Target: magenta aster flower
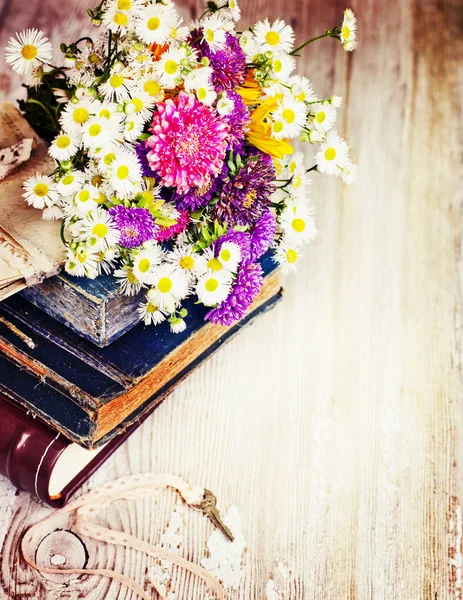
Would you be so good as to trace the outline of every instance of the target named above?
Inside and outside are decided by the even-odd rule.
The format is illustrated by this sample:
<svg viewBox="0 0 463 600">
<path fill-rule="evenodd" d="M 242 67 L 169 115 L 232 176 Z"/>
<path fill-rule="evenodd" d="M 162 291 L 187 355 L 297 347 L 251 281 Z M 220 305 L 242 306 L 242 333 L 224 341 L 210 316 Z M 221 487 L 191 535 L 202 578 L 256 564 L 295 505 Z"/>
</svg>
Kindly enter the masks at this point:
<svg viewBox="0 0 463 600">
<path fill-rule="evenodd" d="M 156 235 L 156 240 L 161 243 L 165 242 L 178 235 L 187 229 L 188 225 L 190 222 L 190 217 L 188 213 L 184 211 L 179 211 L 180 215 L 178 219 L 176 224 L 169 227 L 160 229 Z"/>
<path fill-rule="evenodd" d="M 255 261 L 265 254 L 272 244 L 273 244 L 277 228 L 277 224 L 275 216 L 271 211 L 267 211 L 259 220 L 251 233 L 251 260 Z"/>
<path fill-rule="evenodd" d="M 150 150 L 147 156 L 150 167 L 160 176 L 162 186 L 175 187 L 178 193 L 185 194 L 192 188 L 205 188 L 209 185 L 211 178 L 216 176 L 221 170 L 228 143 L 229 123 L 223 119 L 212 109 L 199 102 L 194 95 L 181 92 L 177 98 L 171 99 L 159 104 L 154 116 L 151 129 L 152 135 L 146 142 Z"/>
<path fill-rule="evenodd" d="M 119 205 L 109 209 L 109 213 L 113 216 L 117 227 L 121 234 L 119 244 L 124 247 L 129 248 L 133 248 L 139 246 L 145 242 L 153 239 L 158 229 L 150 212 L 144 208 L 129 208 Z"/>
<path fill-rule="evenodd" d="M 244 317 L 263 286 L 263 272 L 261 266 L 256 263 L 247 263 L 239 268 L 237 276 L 230 293 L 226 300 L 221 303 L 215 308 L 207 313 L 205 318 L 216 324 L 227 326 L 231 325 Z"/>
</svg>

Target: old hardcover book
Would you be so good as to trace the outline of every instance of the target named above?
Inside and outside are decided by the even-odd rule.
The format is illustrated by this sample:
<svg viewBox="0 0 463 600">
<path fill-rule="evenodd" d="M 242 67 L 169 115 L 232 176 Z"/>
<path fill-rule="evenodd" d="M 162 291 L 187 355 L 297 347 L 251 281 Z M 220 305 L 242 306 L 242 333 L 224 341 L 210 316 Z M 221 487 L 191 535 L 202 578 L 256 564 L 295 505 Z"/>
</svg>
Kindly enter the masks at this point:
<svg viewBox="0 0 463 600">
<path fill-rule="evenodd" d="M 93 280 L 82 277 L 74 277 L 63 272 L 58 275 L 47 280 L 40 284 L 26 288 L 21 293 L 27 300 L 86 339 L 101 347 L 109 345 L 139 323 L 139 316 L 136 309 L 145 296 L 147 290 L 140 292 L 136 297 L 131 297 L 121 294 L 116 279 L 111 275 L 102 275 Z"/>
<path fill-rule="evenodd" d="M 29 408 L 46 420 L 51 426 L 83 446 L 90 448 L 96 447 L 115 437 L 154 405 L 158 404 L 186 375 L 226 341 L 257 316 L 272 307 L 281 297 L 279 271 L 268 254 L 261 262 L 266 275 L 264 287 L 247 316 L 239 323 L 229 328 L 217 326 L 203 320 L 208 309 L 191 301 L 186 305 L 189 312 L 187 319 L 188 327 L 183 333 L 172 335 L 166 322 L 154 328 L 140 324 L 106 348 L 99 348 L 80 337 L 20 297 L 15 296 L 0 304 L 0 392 Z"/>
<path fill-rule="evenodd" d="M 65 438 L 62 433 L 56 431 L 43 422 L 30 411 L 0 395 L 1 428 L 0 433 L 0 473 L 10 479 L 13 485 L 19 489 L 29 492 L 44 502 L 55 507 L 62 507 L 78 489 L 101 465 L 137 428 L 144 419 L 144 417 L 137 421 L 122 434 L 96 450 L 87 450 Z"/>
<path fill-rule="evenodd" d="M 33 285 L 57 273 L 64 260 L 64 248 L 60 239 L 60 223 L 55 221 L 43 221 L 42 212 L 27 205 L 22 195 L 22 187 L 24 180 L 39 173 L 47 173 L 53 171 L 53 163 L 48 156 L 46 143 L 40 140 L 12 103 L 0 103 L 0 301 L 29 285 Z"/>
</svg>

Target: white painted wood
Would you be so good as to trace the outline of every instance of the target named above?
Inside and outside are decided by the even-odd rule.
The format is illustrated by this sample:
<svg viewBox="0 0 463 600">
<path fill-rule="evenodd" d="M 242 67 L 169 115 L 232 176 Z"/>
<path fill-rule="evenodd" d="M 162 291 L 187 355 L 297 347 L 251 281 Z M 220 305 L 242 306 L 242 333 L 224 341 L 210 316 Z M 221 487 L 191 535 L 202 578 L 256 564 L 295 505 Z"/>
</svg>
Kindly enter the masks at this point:
<svg viewBox="0 0 463 600">
<path fill-rule="evenodd" d="M 206 485 L 218 495 L 221 507 L 238 506 L 247 543 L 242 585 L 230 599 L 342 599 L 412 600 L 461 599 L 461 438 L 462 390 L 460 372 L 461 289 L 460 284 L 461 197 L 459 190 L 461 139 L 460 113 L 462 104 L 457 85 L 458 61 L 462 56 L 459 1 L 366 1 L 352 4 L 359 17 L 361 45 L 355 54 L 346 56 L 334 40 L 324 40 L 304 51 L 304 68 L 321 95 L 334 92 L 347 98 L 338 129 L 348 137 L 353 136 L 361 167 L 360 181 L 350 189 L 328 178 L 314 177 L 313 192 L 321 237 L 307 250 L 300 275 L 286 281 L 286 300 L 191 375 L 93 479 L 90 485 L 129 473 L 153 471 L 178 474 L 195 484 Z M 17 544 L 21 530 L 47 512 L 23 494 L 6 501 L 12 513 L 1 518 L 6 537 L 2 552 L 1 583 L 8 599 L 30 594 L 39 581 L 18 561 Z M 295 24 L 299 41 L 337 22 L 342 5 L 315 0 L 306 1 L 247 2 L 245 22 L 280 16 Z M 157 544 L 171 514 L 172 502 L 163 497 L 113 506 L 102 521 Z M 23 12 L 8 10 L 0 31 L 1 47 L 9 29 L 34 24 L 46 28 L 56 22 L 53 38 L 60 39 L 67 27 L 75 29 L 86 1 L 28 3 Z M 40 587 L 41 598 L 129 599 L 135 596 L 95 577 L 69 587 Z M 117 566 L 144 584 L 149 562 L 135 554 L 88 544 L 93 566 Z M 185 514 L 184 550 L 190 559 L 201 560 L 211 528 L 199 514 Z M 178 598 L 201 599 L 204 595 L 193 579 L 182 576 L 177 587 Z M 14 92 L 1 66 L 6 96 Z M 33 17 L 46 5 L 51 11 L 47 19 Z M 0 483 L 1 495 L 11 496 L 6 483 Z"/>
</svg>

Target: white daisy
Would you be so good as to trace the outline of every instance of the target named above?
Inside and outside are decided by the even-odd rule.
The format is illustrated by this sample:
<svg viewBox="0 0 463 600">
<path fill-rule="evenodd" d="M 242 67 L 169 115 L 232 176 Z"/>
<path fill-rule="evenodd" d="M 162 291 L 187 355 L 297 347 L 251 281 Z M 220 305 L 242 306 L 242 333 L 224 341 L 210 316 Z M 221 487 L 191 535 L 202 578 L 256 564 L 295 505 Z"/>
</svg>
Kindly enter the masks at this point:
<svg viewBox="0 0 463 600">
<path fill-rule="evenodd" d="M 186 323 L 184 319 L 176 317 L 176 318 L 169 319 L 170 327 L 171 332 L 177 334 L 182 332 L 186 330 Z"/>
<path fill-rule="evenodd" d="M 110 122 L 111 126 L 116 127 L 122 128 L 121 122 L 122 124 L 123 115 L 118 104 L 111 102 L 99 102 L 95 110 L 95 116 L 101 119 L 104 119 Z"/>
<path fill-rule="evenodd" d="M 314 91 L 311 83 L 309 79 L 305 77 L 298 75 L 294 75 L 289 78 L 287 82 L 291 88 L 291 92 L 295 99 L 301 102 L 312 102 L 318 99 Z"/>
<path fill-rule="evenodd" d="M 80 171 L 74 170 L 66 173 L 57 183 L 57 189 L 59 193 L 63 196 L 72 196 L 80 189 L 83 184 L 84 180 L 84 174 Z"/>
<path fill-rule="evenodd" d="M 125 140 L 129 142 L 133 142 L 137 141 L 144 130 L 145 122 L 143 118 L 136 115 L 132 115 L 125 120 L 124 127 L 124 134 Z"/>
<path fill-rule="evenodd" d="M 251 31 L 247 30 L 242 33 L 239 40 L 240 45 L 246 56 L 248 60 L 252 62 L 256 56 L 260 54 L 262 50 L 260 46 L 257 42 L 254 35 Z"/>
<path fill-rule="evenodd" d="M 130 78 L 128 72 L 121 68 L 120 65 L 116 65 L 111 71 L 110 75 L 106 82 L 99 88 L 100 92 L 105 98 L 108 101 L 112 102 L 114 99 L 118 102 L 129 99 L 135 87 L 133 82 Z"/>
<path fill-rule="evenodd" d="M 319 143 L 324 141 L 326 137 L 326 133 L 315 129 L 311 129 L 309 132 L 308 137 L 308 141 L 313 144 Z"/>
<path fill-rule="evenodd" d="M 330 99 L 330 103 L 336 108 L 340 108 L 342 104 L 342 96 L 332 95 Z"/>
<path fill-rule="evenodd" d="M 193 250 L 193 245 L 189 244 L 175 246 L 172 251 L 167 254 L 166 261 L 185 272 L 190 280 L 196 278 L 200 264 L 200 257 L 198 253 Z"/>
<path fill-rule="evenodd" d="M 102 23 L 105 28 L 117 34 L 126 35 L 130 31 L 134 30 L 136 23 L 135 19 L 139 11 L 139 5 L 132 0 L 130 9 L 119 9 L 117 4 L 127 6 L 128 4 L 127 0 L 118 0 L 118 2 L 112 3 L 105 11 Z"/>
<path fill-rule="evenodd" d="M 205 18 L 202 22 L 203 33 L 205 42 L 209 45 L 210 50 L 214 52 L 223 48 L 226 45 L 227 23 L 223 17 L 217 12 Z"/>
<path fill-rule="evenodd" d="M 207 106 L 211 106 L 215 101 L 217 97 L 217 93 L 215 91 L 212 86 L 210 87 L 198 87 L 196 91 L 196 96 L 198 100 L 202 103 Z"/>
<path fill-rule="evenodd" d="M 358 174 L 358 165 L 350 163 L 343 169 L 342 174 L 342 178 L 344 182 L 345 183 L 349 185 L 353 183 L 357 180 Z"/>
<path fill-rule="evenodd" d="M 254 34 L 256 42 L 258 43 L 264 52 L 267 51 L 288 53 L 292 51 L 294 40 L 294 33 L 292 27 L 288 25 L 282 20 L 278 19 L 271 24 L 269 22 L 267 18 L 265 21 L 257 23 L 254 28 Z"/>
<path fill-rule="evenodd" d="M 141 119 L 145 122 L 149 120 L 154 110 L 155 102 L 150 94 L 143 90 L 135 89 L 130 100 L 125 104 L 124 109 L 126 115 L 139 117 Z"/>
<path fill-rule="evenodd" d="M 222 14 L 224 18 L 230 19 L 235 21 L 239 21 L 241 17 L 241 11 L 236 0 L 228 0 L 226 9 L 222 9 Z"/>
<path fill-rule="evenodd" d="M 113 164 L 116 159 L 115 151 L 110 150 L 109 152 L 101 153 L 97 156 L 99 170 L 104 174 L 108 173 L 108 168 Z"/>
<path fill-rule="evenodd" d="M 356 38 L 357 24 L 357 20 L 352 10 L 347 8 L 344 12 L 344 17 L 343 22 L 341 28 L 340 36 L 340 40 L 345 50 L 350 51 L 354 50 L 357 44 Z"/>
<path fill-rule="evenodd" d="M 183 19 L 176 14 L 175 24 L 174 22 L 170 29 L 169 40 L 171 42 L 181 42 L 186 40 L 190 32 L 188 27 L 183 25 Z"/>
<path fill-rule="evenodd" d="M 132 252 L 132 256 L 133 266 L 132 270 L 135 277 L 144 284 L 150 284 L 153 278 L 155 269 L 161 264 L 163 256 L 162 249 L 157 244 L 146 247 L 143 250 Z"/>
<path fill-rule="evenodd" d="M 232 113 L 234 109 L 235 104 L 233 99 L 228 97 L 226 94 L 223 94 L 221 98 L 217 102 L 217 106 L 216 108 L 218 113 L 222 116 L 226 116 Z"/>
<path fill-rule="evenodd" d="M 80 217 L 83 217 L 91 211 L 95 210 L 98 206 L 99 191 L 96 187 L 90 184 L 86 184 L 75 194 L 71 210 L 73 215 Z"/>
<path fill-rule="evenodd" d="M 119 251 L 115 248 L 108 248 L 99 252 L 98 273 L 99 275 L 104 274 L 112 274 L 114 271 L 116 266 L 116 262 L 119 257 Z"/>
<path fill-rule="evenodd" d="M 294 70 L 296 65 L 296 61 L 294 57 L 282 53 L 275 56 L 272 63 L 272 77 L 279 81 L 286 81 L 291 74 Z"/>
<path fill-rule="evenodd" d="M 215 257 L 215 251 L 213 247 L 208 247 L 200 257 L 200 261 L 198 265 L 198 273 L 213 273 L 218 272 L 222 270 L 226 270 L 225 266 L 219 258 Z"/>
<path fill-rule="evenodd" d="M 112 216 L 105 209 L 97 208 L 87 214 L 84 220 L 80 223 L 81 231 L 80 239 L 86 239 L 86 237 L 93 237 L 97 242 L 94 244 L 95 250 L 99 251 L 113 247 L 119 242 L 120 233 Z"/>
<path fill-rule="evenodd" d="M 152 280 L 152 286 L 147 293 L 148 299 L 155 304 L 172 313 L 179 305 L 181 300 L 185 298 L 189 292 L 188 278 L 183 271 L 168 264 L 165 264 L 155 270 Z"/>
<path fill-rule="evenodd" d="M 287 243 L 285 239 L 277 248 L 275 251 L 273 259 L 282 269 L 282 273 L 285 275 L 293 273 L 297 271 L 297 264 L 299 263 L 301 256 L 300 250 L 296 247 Z"/>
<path fill-rule="evenodd" d="M 80 140 L 78 135 L 62 132 L 53 140 L 47 152 L 57 161 L 64 161 L 68 160 L 76 154 L 80 146 Z"/>
<path fill-rule="evenodd" d="M 118 281 L 119 286 L 122 292 L 126 295 L 130 296 L 134 296 L 138 294 L 144 285 L 138 280 L 134 274 L 131 266 L 125 263 L 123 266 L 115 270 L 113 274 Z"/>
<path fill-rule="evenodd" d="M 272 128 L 273 136 L 278 139 L 282 139 L 287 138 L 292 139 L 299 136 L 306 121 L 307 116 L 307 112 L 305 104 L 295 100 L 291 97 L 285 97 L 278 102 L 277 108 L 272 114 L 273 121 Z"/>
<path fill-rule="evenodd" d="M 182 71 L 182 67 L 181 63 L 186 57 L 186 49 L 182 47 L 178 48 L 172 47 L 162 54 L 160 60 L 155 64 L 156 73 L 164 86 L 170 89 L 175 88 L 179 79 L 181 79 Z"/>
<path fill-rule="evenodd" d="M 155 304 L 150 301 L 145 302 L 147 303 L 140 303 L 137 309 L 138 312 L 145 325 L 148 326 L 152 324 L 157 325 L 164 321 L 167 317 L 168 313 Z"/>
<path fill-rule="evenodd" d="M 141 89 L 149 95 L 153 102 L 159 102 L 163 100 L 165 93 L 160 82 L 160 78 L 154 73 L 148 73 L 143 76 L 139 83 L 140 90 Z"/>
<path fill-rule="evenodd" d="M 200 278 L 195 288 L 196 295 L 197 295 L 200 302 L 206 306 L 214 306 L 224 301 L 229 296 L 232 280 L 230 272 L 226 271 L 218 271 L 220 272 L 207 273 Z"/>
<path fill-rule="evenodd" d="M 308 126 L 311 129 L 316 129 L 323 132 L 329 132 L 335 124 L 337 115 L 335 107 L 328 102 L 324 103 L 318 103 L 311 105 Z"/>
<path fill-rule="evenodd" d="M 336 132 L 332 130 L 327 135 L 325 141 L 321 144 L 320 149 L 316 156 L 317 170 L 322 173 L 333 174 L 337 176 L 341 175 L 341 170 L 345 168 L 349 163 L 349 148 L 347 144 Z"/>
<path fill-rule="evenodd" d="M 13 70 L 21 75 L 30 75 L 36 68 L 42 64 L 49 64 L 52 59 L 52 47 L 48 39 L 41 31 L 34 29 L 28 29 L 20 33 L 16 33 L 16 40 L 14 37 L 10 38 L 9 42 L 6 48 L 6 60 L 11 66 Z"/>
<path fill-rule="evenodd" d="M 61 219 L 65 216 L 62 208 L 58 206 L 54 205 L 55 206 L 48 207 L 43 210 L 42 216 L 43 220 L 56 220 Z"/>
<path fill-rule="evenodd" d="M 137 190 L 142 178 L 141 168 L 135 153 L 127 150 L 120 150 L 115 153 L 115 158 L 112 162 L 107 174 L 108 179 L 110 184 L 120 198 L 130 198 Z"/>
<path fill-rule="evenodd" d="M 93 117 L 82 127 L 82 140 L 84 147 L 88 150 L 94 150 L 99 149 L 110 150 L 115 143 L 116 145 L 118 137 L 121 137 L 121 133 L 117 125 L 113 126 L 109 120 L 101 117 Z"/>
<path fill-rule="evenodd" d="M 184 83 L 184 87 L 186 92 L 194 91 L 201 87 L 205 88 L 210 87 L 211 83 L 211 76 L 213 71 L 211 67 L 201 67 L 192 70 L 185 78 Z"/>
<path fill-rule="evenodd" d="M 172 28 L 176 26 L 178 21 L 177 15 L 172 4 L 164 5 L 160 4 L 148 4 L 139 15 L 135 25 L 137 34 L 140 39 L 147 44 L 151 45 L 155 43 L 159 45 L 165 44 L 168 40 L 172 32 Z"/>
<path fill-rule="evenodd" d="M 299 210 L 294 207 L 289 207 L 283 211 L 280 219 L 286 238 L 289 242 L 295 245 L 300 245 L 303 243 L 308 243 L 314 240 L 318 233 L 315 222 L 314 216 L 315 212 L 313 208 Z"/>
<path fill-rule="evenodd" d="M 38 174 L 37 172 L 36 176 L 31 177 L 26 180 L 23 185 L 24 192 L 23 195 L 27 203 L 35 208 L 40 209 L 51 206 L 57 202 L 59 198 L 59 194 L 53 181 L 50 177 Z"/>
<path fill-rule="evenodd" d="M 241 250 L 239 246 L 235 243 L 226 241 L 222 245 L 217 257 L 225 269 L 230 272 L 236 272 L 236 271 L 241 259 Z"/>
<path fill-rule="evenodd" d="M 98 104 L 88 98 L 75 102 L 68 102 L 61 115 L 60 120 L 61 125 L 65 132 L 77 135 L 81 132 L 82 126 L 90 120 L 95 115 Z"/>
<path fill-rule="evenodd" d="M 90 251 L 84 244 L 80 244 L 75 251 L 71 250 L 67 250 L 67 259 L 65 265 L 65 271 L 72 275 L 82 277 L 95 278 L 98 274 L 98 254 Z"/>
</svg>

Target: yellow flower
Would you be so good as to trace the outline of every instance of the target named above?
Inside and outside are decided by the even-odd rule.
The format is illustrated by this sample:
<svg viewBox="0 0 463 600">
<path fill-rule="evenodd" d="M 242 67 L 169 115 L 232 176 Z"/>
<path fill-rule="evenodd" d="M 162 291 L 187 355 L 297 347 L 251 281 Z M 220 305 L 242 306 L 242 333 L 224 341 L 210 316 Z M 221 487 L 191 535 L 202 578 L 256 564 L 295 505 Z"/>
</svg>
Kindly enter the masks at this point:
<svg viewBox="0 0 463 600">
<path fill-rule="evenodd" d="M 243 99 L 245 104 L 249 105 L 253 105 L 258 104 L 262 94 L 261 88 L 255 79 L 253 75 L 254 71 L 250 70 L 247 74 L 246 79 L 241 87 L 237 88 L 237 92 L 240 94 Z"/>
<path fill-rule="evenodd" d="M 274 157 L 281 159 L 286 155 L 294 153 L 294 149 L 288 140 L 278 140 L 272 137 L 272 130 L 271 125 L 268 121 L 269 114 L 274 111 L 281 96 L 276 96 L 268 99 L 263 102 L 255 109 L 251 115 L 251 122 L 249 131 L 247 137 L 250 143 L 264 152 Z"/>
</svg>

